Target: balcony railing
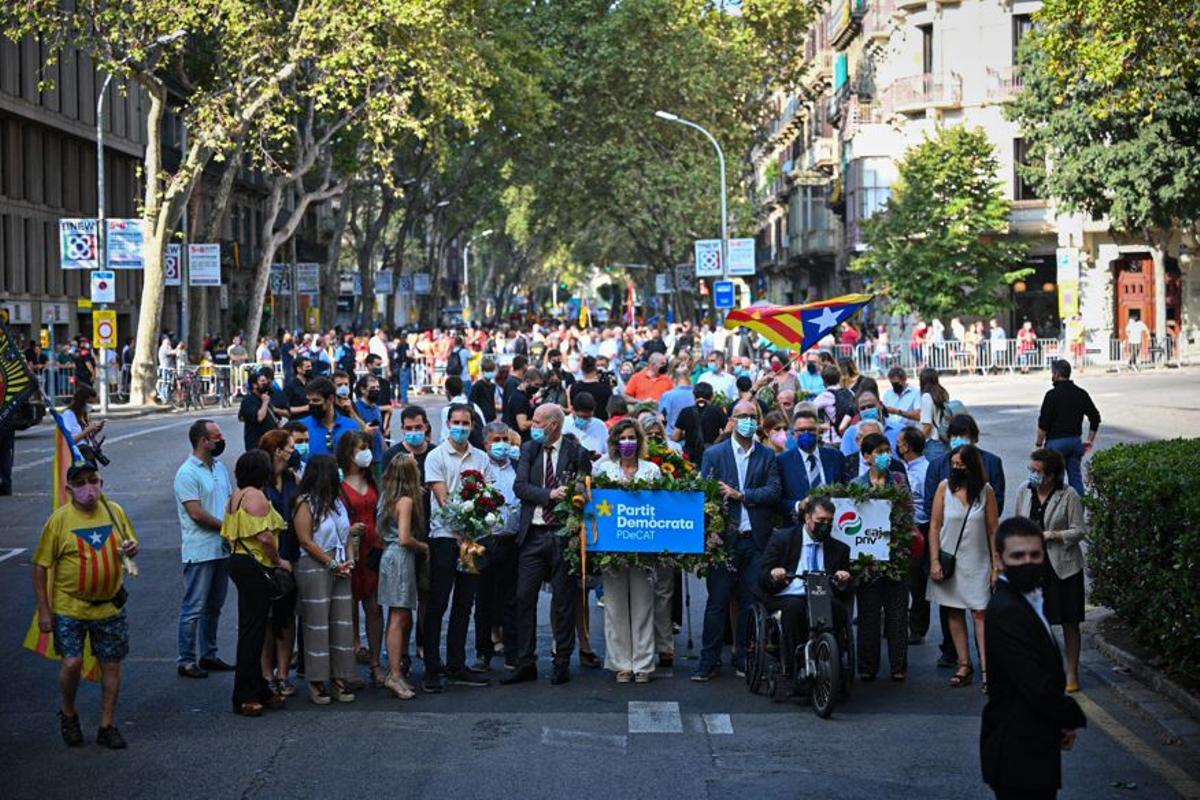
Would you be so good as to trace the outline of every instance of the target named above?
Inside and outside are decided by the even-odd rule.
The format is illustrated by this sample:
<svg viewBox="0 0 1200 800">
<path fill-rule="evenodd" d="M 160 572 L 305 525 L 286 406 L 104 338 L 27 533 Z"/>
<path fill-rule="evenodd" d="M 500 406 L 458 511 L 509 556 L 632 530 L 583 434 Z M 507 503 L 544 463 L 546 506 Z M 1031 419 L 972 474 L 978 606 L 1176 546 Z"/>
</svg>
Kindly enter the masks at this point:
<svg viewBox="0 0 1200 800">
<path fill-rule="evenodd" d="M 953 108 L 961 105 L 962 95 L 962 79 L 957 73 L 928 73 L 911 76 L 897 80 L 888 88 L 887 93 L 891 108 L 897 112 L 911 112 L 922 111 L 928 108 Z"/>
<path fill-rule="evenodd" d="M 891 19 L 896 10 L 896 0 L 871 0 L 869 8 L 864 15 L 862 23 L 862 31 L 865 38 L 872 39 L 887 39 L 891 32 Z"/>
<path fill-rule="evenodd" d="M 832 167 L 836 160 L 834 142 L 831 137 L 817 137 L 811 141 L 803 156 L 801 167 L 805 172 L 809 172 Z"/>
<path fill-rule="evenodd" d="M 772 124 L 768 137 L 776 141 L 799 124 L 801 112 L 805 109 L 803 99 L 794 96 L 789 98 L 778 118 Z"/>
<path fill-rule="evenodd" d="M 850 43 L 861 28 L 861 21 L 870 0 L 834 0 L 830 9 L 826 22 L 827 39 L 834 48 L 840 50 Z"/>
<path fill-rule="evenodd" d="M 1010 100 L 1024 89 L 1023 79 L 1020 74 L 1020 66 L 1013 65 L 1004 67 L 999 70 L 991 68 L 987 68 L 987 98 L 992 101 L 1002 102 Z"/>
<path fill-rule="evenodd" d="M 848 139 L 854 136 L 862 126 L 870 124 L 881 124 L 885 122 L 889 113 L 886 101 L 888 96 L 885 92 L 881 97 L 868 101 L 864 100 L 857 96 L 851 97 L 845 112 L 845 118 L 842 128 L 844 138 Z"/>
<path fill-rule="evenodd" d="M 819 52 L 812 58 L 802 79 L 803 84 L 810 87 L 820 83 L 828 83 L 832 80 L 833 68 L 833 52 L 829 50 L 824 50 Z"/>
</svg>

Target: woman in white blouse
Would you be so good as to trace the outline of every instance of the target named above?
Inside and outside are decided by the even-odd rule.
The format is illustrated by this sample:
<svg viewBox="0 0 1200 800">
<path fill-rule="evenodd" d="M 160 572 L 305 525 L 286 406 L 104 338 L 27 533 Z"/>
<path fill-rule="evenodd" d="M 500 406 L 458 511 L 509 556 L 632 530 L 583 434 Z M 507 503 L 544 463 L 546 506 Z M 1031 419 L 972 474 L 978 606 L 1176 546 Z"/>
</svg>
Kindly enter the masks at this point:
<svg viewBox="0 0 1200 800">
<path fill-rule="evenodd" d="M 654 668 L 655 646 L 654 616 L 655 604 L 654 570 L 637 567 L 623 567 L 604 572 L 605 629 L 606 649 L 605 667 L 615 672 L 617 683 L 647 683 Z M 662 476 L 658 466 L 642 457 L 645 453 L 645 437 L 637 423 L 627 418 L 615 424 L 609 434 L 608 456 L 596 464 L 595 473 L 623 483 L 653 480 Z"/>
</svg>

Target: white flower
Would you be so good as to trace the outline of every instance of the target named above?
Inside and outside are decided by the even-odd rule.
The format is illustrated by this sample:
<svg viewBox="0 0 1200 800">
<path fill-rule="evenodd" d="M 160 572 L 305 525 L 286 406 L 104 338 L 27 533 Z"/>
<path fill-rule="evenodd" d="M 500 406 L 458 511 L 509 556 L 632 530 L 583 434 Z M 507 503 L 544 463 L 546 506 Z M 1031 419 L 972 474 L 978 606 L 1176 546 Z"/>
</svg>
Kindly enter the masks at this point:
<svg viewBox="0 0 1200 800">
<path fill-rule="evenodd" d="M 498 516 L 494 513 L 488 513 L 485 518 L 485 522 L 490 525 L 496 524 L 499 520 Z"/>
<path fill-rule="evenodd" d="M 474 504 L 472 500 L 468 500 L 462 503 L 461 510 L 465 513 L 471 513 L 474 509 Z"/>
</svg>

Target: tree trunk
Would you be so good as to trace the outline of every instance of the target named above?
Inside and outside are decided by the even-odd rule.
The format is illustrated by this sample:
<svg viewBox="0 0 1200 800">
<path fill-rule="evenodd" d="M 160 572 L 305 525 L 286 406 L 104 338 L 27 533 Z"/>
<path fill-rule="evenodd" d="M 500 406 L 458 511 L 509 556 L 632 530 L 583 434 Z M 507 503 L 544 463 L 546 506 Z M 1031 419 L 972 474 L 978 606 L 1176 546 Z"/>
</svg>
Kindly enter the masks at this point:
<svg viewBox="0 0 1200 800">
<path fill-rule="evenodd" d="M 159 222 L 160 213 L 159 174 L 161 167 L 161 132 L 166 100 L 165 90 L 148 91 L 150 104 L 147 115 L 147 143 L 144 159 L 143 173 L 145 182 L 143 218 L 152 245 L 147 249 L 131 379 L 131 404 L 145 404 L 152 395 L 156 378 L 157 341 L 164 293 L 163 255 L 167 236 Z"/>
<path fill-rule="evenodd" d="M 261 327 L 266 292 L 269 285 L 271 268 L 275 254 L 280 246 L 288 237 L 279 238 L 279 234 L 274 231 L 274 225 L 283 206 L 284 193 L 291 180 L 286 176 L 276 176 L 271 181 L 271 186 L 260 240 L 264 243 L 255 270 L 250 297 L 246 330 L 246 341 L 257 343 Z M 297 287 L 292 285 L 292 292 L 296 293 Z"/>
<path fill-rule="evenodd" d="M 1155 317 L 1152 322 L 1154 335 L 1160 343 L 1164 341 L 1168 333 L 1167 325 L 1165 257 L 1170 235 L 1170 230 L 1147 231 L 1147 238 L 1154 268 L 1154 293 Z"/>
<path fill-rule="evenodd" d="M 209 215 L 206 219 L 198 241 L 202 243 L 215 243 L 219 241 L 221 224 L 231 198 L 234 180 L 241 166 L 242 147 L 240 144 L 235 152 L 227 157 Z M 221 323 L 219 309 L 214 307 L 215 313 L 210 315 L 210 302 L 213 298 L 210 289 L 206 287 L 197 287 L 195 294 L 193 330 L 198 333 L 208 331 L 215 321 L 217 328 Z M 249 343 L 247 347 L 253 347 L 257 343 Z"/>
<path fill-rule="evenodd" d="M 343 198 L 335 218 L 335 223 L 327 260 L 322 271 L 322 278 L 324 285 L 333 285 L 338 279 L 340 257 L 350 206 L 347 198 Z M 337 306 L 337 293 L 325 292 L 320 295 L 320 308 L 322 320 L 332 321 L 336 318 Z"/>
</svg>

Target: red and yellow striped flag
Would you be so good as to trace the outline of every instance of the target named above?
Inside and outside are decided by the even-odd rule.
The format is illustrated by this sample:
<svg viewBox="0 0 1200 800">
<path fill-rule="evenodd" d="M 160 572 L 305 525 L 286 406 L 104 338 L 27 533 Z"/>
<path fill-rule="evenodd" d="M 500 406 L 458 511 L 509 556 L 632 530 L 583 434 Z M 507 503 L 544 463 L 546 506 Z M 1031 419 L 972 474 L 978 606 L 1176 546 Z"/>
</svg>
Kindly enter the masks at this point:
<svg viewBox="0 0 1200 800">
<path fill-rule="evenodd" d="M 760 305 L 731 311 L 726 317 L 724 324 L 726 328 L 732 330 L 743 327 L 756 331 L 780 348 L 802 352 L 809 349 L 843 322 L 858 311 L 874 297 L 868 294 L 849 294 L 827 300 L 808 304 L 785 306 Z"/>
</svg>

